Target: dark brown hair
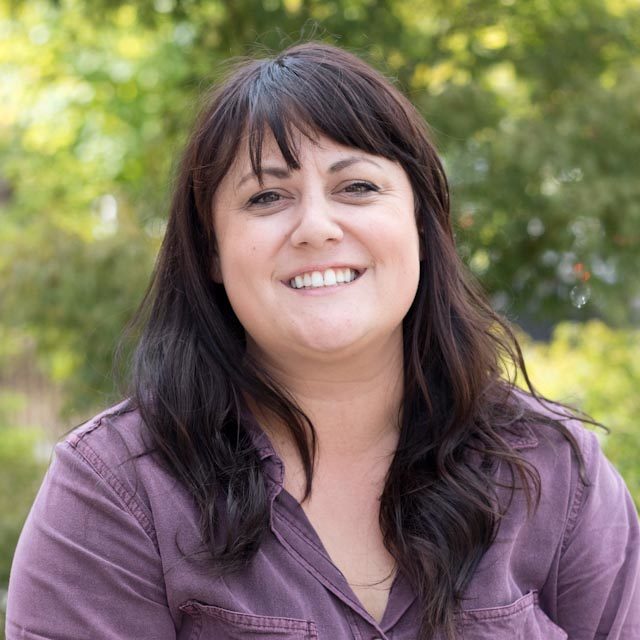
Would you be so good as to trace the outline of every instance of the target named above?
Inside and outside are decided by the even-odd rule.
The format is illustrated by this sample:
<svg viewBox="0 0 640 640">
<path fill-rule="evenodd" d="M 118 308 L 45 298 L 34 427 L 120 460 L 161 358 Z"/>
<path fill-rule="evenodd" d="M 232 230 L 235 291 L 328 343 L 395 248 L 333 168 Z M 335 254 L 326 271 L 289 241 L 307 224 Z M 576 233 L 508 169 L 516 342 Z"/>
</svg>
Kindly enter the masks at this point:
<svg viewBox="0 0 640 640">
<path fill-rule="evenodd" d="M 291 47 L 275 57 L 242 62 L 207 98 L 186 148 L 179 171 L 166 232 L 152 281 L 136 319 L 142 330 L 134 361 L 131 395 L 164 462 L 188 488 L 201 510 L 201 533 L 210 562 L 221 571 L 234 571 L 252 557 L 268 527 L 268 507 L 259 459 L 241 419 L 246 395 L 289 427 L 306 470 L 308 496 L 311 490 L 315 439 L 313 426 L 291 396 L 246 355 L 244 331 L 229 304 L 224 287 L 211 279 L 211 263 L 216 251 L 211 205 L 215 191 L 247 138 L 254 170 L 260 175 L 264 134 L 271 131 L 290 169 L 299 168 L 293 133 L 300 131 L 313 139 L 318 133 L 345 145 L 398 162 L 406 172 L 414 189 L 417 223 L 424 252 L 417 295 L 404 321 L 404 397 L 398 416 L 400 436 L 381 499 L 380 523 L 386 546 L 417 592 L 422 619 L 419 639 L 432 638 L 437 629 L 454 638 L 456 616 L 466 586 L 494 535 L 507 505 L 499 501 L 494 469 L 501 460 L 511 471 L 510 491 L 524 490 L 531 508 L 539 498 L 539 475 L 509 444 L 507 435 L 527 423 L 547 423 L 564 432 L 582 463 L 577 445 L 561 421 L 533 411 L 505 374 L 505 364 L 522 374 L 531 394 L 538 397 L 528 379 L 519 346 L 507 322 L 493 312 L 456 253 L 446 177 L 421 116 L 407 99 L 379 73 L 351 53 L 326 44 L 308 43 Z M 226 523 L 226 538 L 214 540 L 213 531 L 220 516 Z M 224 495 L 225 513 L 217 513 L 215 503 Z"/>
</svg>

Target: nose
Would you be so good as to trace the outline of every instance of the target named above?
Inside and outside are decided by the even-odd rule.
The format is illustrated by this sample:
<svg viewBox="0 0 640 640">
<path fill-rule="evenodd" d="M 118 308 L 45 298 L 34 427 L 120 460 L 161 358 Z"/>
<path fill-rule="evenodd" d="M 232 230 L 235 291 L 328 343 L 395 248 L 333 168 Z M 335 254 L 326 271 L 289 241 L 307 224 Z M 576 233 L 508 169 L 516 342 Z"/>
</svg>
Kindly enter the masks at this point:
<svg viewBox="0 0 640 640">
<path fill-rule="evenodd" d="M 330 204 L 324 197 L 310 196 L 301 201 L 295 227 L 290 236 L 290 240 L 293 245 L 299 247 L 305 247 L 321 248 L 328 242 L 336 242 L 341 240 L 343 236 L 343 229 L 335 217 Z"/>
</svg>

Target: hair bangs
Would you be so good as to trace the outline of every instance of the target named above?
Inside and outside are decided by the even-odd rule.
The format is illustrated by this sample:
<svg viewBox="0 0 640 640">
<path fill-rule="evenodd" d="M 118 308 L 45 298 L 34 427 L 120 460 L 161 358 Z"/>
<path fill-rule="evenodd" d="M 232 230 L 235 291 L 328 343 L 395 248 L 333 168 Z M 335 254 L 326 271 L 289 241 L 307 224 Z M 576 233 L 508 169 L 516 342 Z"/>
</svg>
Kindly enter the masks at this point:
<svg viewBox="0 0 640 640">
<path fill-rule="evenodd" d="M 335 70 L 332 66 L 333 76 L 325 71 L 309 73 L 308 60 L 303 65 L 293 55 L 282 60 L 264 61 L 248 91 L 248 107 L 245 126 L 252 169 L 261 182 L 262 176 L 262 154 L 266 137 L 271 133 L 289 170 L 300 169 L 297 140 L 300 134 L 316 143 L 321 135 L 337 143 L 400 162 L 404 155 L 402 149 L 408 141 L 404 141 L 394 122 L 389 105 L 395 102 L 381 83 L 379 87 L 348 69 Z M 401 141 L 399 147 L 392 141 Z M 344 75 L 352 76 L 345 80 Z"/>
</svg>

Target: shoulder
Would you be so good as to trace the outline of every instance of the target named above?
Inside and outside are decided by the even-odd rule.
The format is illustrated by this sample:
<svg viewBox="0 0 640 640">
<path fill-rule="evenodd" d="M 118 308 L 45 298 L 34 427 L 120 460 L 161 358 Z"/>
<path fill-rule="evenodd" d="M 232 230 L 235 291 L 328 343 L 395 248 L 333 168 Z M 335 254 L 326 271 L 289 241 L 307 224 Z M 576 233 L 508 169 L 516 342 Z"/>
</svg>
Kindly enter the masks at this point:
<svg viewBox="0 0 640 640">
<path fill-rule="evenodd" d="M 12 631 L 11 638 L 50 638 L 124 637 L 174 637 L 174 624 L 167 606 L 164 577 L 164 564 L 175 556 L 166 554 L 165 534 L 172 542 L 175 528 L 168 530 L 169 524 L 185 522 L 174 505 L 168 504 L 166 486 L 161 486 L 159 467 L 151 465 L 152 456 L 135 457 L 144 452 L 143 431 L 139 416 L 118 406 L 105 411 L 72 431 L 56 446 L 54 457 L 23 527 L 13 559 L 7 598 L 7 629 Z M 154 487 L 164 496 L 161 500 L 154 498 Z"/>
<path fill-rule="evenodd" d="M 585 521 L 589 520 L 590 528 L 605 527 L 619 517 L 627 525 L 636 526 L 637 519 L 630 494 L 620 474 L 604 453 L 600 434 L 589 428 L 569 409 L 562 405 L 538 401 L 522 392 L 518 400 L 535 412 L 536 417 L 529 417 L 523 420 L 519 446 L 514 446 L 521 458 L 532 466 L 538 474 L 540 483 L 540 499 L 532 522 L 544 528 L 555 528 L 560 536 L 560 552 L 564 553 Z"/>
<path fill-rule="evenodd" d="M 527 506 L 520 491 L 514 494 L 515 499 L 511 506 L 515 521 L 525 526 L 538 524 L 546 528 L 553 528 L 565 542 L 589 494 L 597 484 L 600 490 L 607 492 L 611 479 L 620 477 L 605 457 L 597 434 L 586 426 L 570 409 L 560 404 L 538 400 L 518 390 L 513 396 L 523 412 L 522 418 L 509 428 L 508 434 L 505 438 L 520 459 L 533 473 L 539 484 L 539 498 L 533 519 L 526 517 Z M 501 465 L 501 480 L 510 485 L 520 478 L 512 478 L 513 466 Z"/>
<path fill-rule="evenodd" d="M 598 456 L 602 454 L 599 437 L 595 432 L 587 427 L 570 408 L 558 403 L 539 400 L 524 392 L 518 390 L 514 395 L 514 399 L 527 414 L 518 424 L 516 432 L 507 439 L 513 447 L 522 451 L 522 456 L 542 472 L 570 473 L 577 474 L 582 466 L 587 473 L 597 461 Z M 587 474 L 579 474 L 585 480 Z"/>
<path fill-rule="evenodd" d="M 83 485 L 86 492 L 109 497 L 137 520 L 154 542 L 156 538 L 153 509 L 154 496 L 175 490 L 175 481 L 154 454 L 154 447 L 148 430 L 138 410 L 128 401 L 124 401 L 99 413 L 67 434 L 55 447 L 53 463 L 48 475 L 57 483 L 71 483 Z"/>
<path fill-rule="evenodd" d="M 538 406 L 533 408 L 543 418 L 528 425 L 538 443 L 523 453 L 526 460 L 535 466 L 540 476 L 541 500 L 533 518 L 515 526 L 525 544 L 521 547 L 522 555 L 532 557 L 522 575 L 539 577 L 526 586 L 539 589 L 541 606 L 551 618 L 572 637 L 589 637 L 626 638 L 640 623 L 640 527 L 634 502 L 620 474 L 604 454 L 599 437 L 562 406 Z M 553 427 L 545 415 L 564 427 L 565 433 Z M 580 462 L 569 439 L 573 439 L 580 456 Z"/>
<path fill-rule="evenodd" d="M 153 446 L 149 432 L 139 412 L 128 399 L 119 403 L 104 410 L 66 434 L 55 449 L 68 448 L 83 458 L 98 471 L 114 470 L 122 467 L 126 467 L 127 463 L 153 452 Z"/>
</svg>

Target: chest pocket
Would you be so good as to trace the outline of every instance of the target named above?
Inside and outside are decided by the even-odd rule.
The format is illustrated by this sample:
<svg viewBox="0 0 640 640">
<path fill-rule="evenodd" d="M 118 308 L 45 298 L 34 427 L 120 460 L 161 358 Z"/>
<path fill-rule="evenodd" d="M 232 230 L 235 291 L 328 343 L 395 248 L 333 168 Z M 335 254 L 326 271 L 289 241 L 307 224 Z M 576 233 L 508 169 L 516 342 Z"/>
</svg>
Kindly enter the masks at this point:
<svg viewBox="0 0 640 640">
<path fill-rule="evenodd" d="M 463 611 L 461 615 L 462 639 L 468 640 L 567 640 L 567 633 L 551 621 L 538 605 L 538 592 L 532 591 L 523 596 L 511 604 L 505 606 Z"/>
<path fill-rule="evenodd" d="M 263 616 L 237 612 L 191 600 L 181 605 L 179 610 L 193 618 L 193 627 L 188 640 L 318 640 L 317 630 L 314 622 L 282 617 Z"/>
</svg>

